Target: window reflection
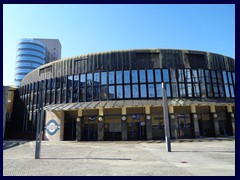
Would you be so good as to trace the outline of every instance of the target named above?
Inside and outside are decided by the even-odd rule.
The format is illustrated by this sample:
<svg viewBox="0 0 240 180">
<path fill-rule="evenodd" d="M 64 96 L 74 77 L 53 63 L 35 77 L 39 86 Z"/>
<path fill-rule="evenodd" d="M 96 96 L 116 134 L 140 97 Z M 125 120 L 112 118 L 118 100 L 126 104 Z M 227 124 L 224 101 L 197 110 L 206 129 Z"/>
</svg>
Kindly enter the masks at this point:
<svg viewBox="0 0 240 180">
<path fill-rule="evenodd" d="M 98 73 L 94 73 L 93 89 L 93 100 L 99 100 L 100 90 L 100 73 L 96 72 Z"/>
<path fill-rule="evenodd" d="M 229 98 L 230 97 L 229 86 L 227 85 L 225 85 L 225 89 L 226 97 Z"/>
<path fill-rule="evenodd" d="M 92 84 L 92 73 L 88 73 L 90 74 L 87 74 L 87 86 L 91 86 Z"/>
<path fill-rule="evenodd" d="M 155 96 L 154 84 L 148 84 L 148 94 L 149 98 L 154 98 Z"/>
<path fill-rule="evenodd" d="M 62 98 L 61 102 L 63 103 L 64 102 L 65 104 L 66 100 L 66 77 L 62 77 L 62 89 L 61 100 Z"/>
<path fill-rule="evenodd" d="M 223 84 L 220 84 L 219 87 L 219 91 L 220 97 L 225 97 L 224 91 L 224 87 Z"/>
<path fill-rule="evenodd" d="M 147 72 L 147 76 L 149 84 L 150 82 L 154 82 L 153 70 L 152 69 L 148 69 Z"/>
<path fill-rule="evenodd" d="M 122 85 L 117 85 L 117 92 L 116 96 L 117 94 L 117 99 L 122 99 L 123 97 L 123 90 Z"/>
<path fill-rule="evenodd" d="M 125 84 L 130 83 L 130 71 L 129 70 L 125 70 L 124 73 L 124 82 Z"/>
<path fill-rule="evenodd" d="M 213 89 L 214 95 L 215 97 L 219 97 L 219 94 L 217 84 L 213 84 Z"/>
<path fill-rule="evenodd" d="M 101 100 L 107 100 L 108 94 L 108 90 L 107 86 L 101 86 L 101 90 L 100 94 Z"/>
<path fill-rule="evenodd" d="M 207 93 L 208 97 L 213 97 L 213 93 L 212 86 L 211 84 L 207 84 Z"/>
<path fill-rule="evenodd" d="M 185 76 L 186 82 L 191 82 L 191 76 L 190 69 L 185 69 Z"/>
<path fill-rule="evenodd" d="M 110 71 L 109 73 L 108 71 L 109 84 L 114 84 L 115 82 L 115 72 L 114 71 Z"/>
<path fill-rule="evenodd" d="M 163 81 L 165 82 L 169 82 L 169 74 L 168 69 L 163 69 Z"/>
<path fill-rule="evenodd" d="M 116 71 L 116 83 L 118 84 L 122 84 L 122 71 Z"/>
<path fill-rule="evenodd" d="M 74 75 L 73 90 L 73 102 L 77 102 L 79 97 L 78 95 L 78 91 L 79 87 L 78 89 L 79 76 L 78 75 Z"/>
<path fill-rule="evenodd" d="M 186 97 L 186 93 L 185 84 L 183 83 L 179 83 L 179 89 L 180 97 Z"/>
<path fill-rule="evenodd" d="M 188 97 L 192 97 L 192 84 L 191 83 L 187 83 L 187 87 Z"/>
<path fill-rule="evenodd" d="M 194 97 L 200 97 L 200 93 L 199 84 L 195 84 L 197 83 L 193 84 Z"/>
<path fill-rule="evenodd" d="M 197 70 L 192 70 L 192 78 L 193 82 L 198 82 L 198 77 Z"/>
<path fill-rule="evenodd" d="M 72 90 L 73 80 L 73 76 L 71 75 L 68 76 L 68 80 L 67 95 L 67 102 L 72 102 Z"/>
<path fill-rule="evenodd" d="M 223 83 L 222 79 L 222 75 L 221 71 L 217 71 L 217 75 L 218 83 Z"/>
<path fill-rule="evenodd" d="M 86 92 L 85 88 L 86 84 L 86 75 L 85 74 L 81 74 L 80 77 L 80 83 L 79 87 L 80 85 L 79 93 L 80 101 L 85 101 L 86 99 Z"/>
<path fill-rule="evenodd" d="M 171 77 L 171 82 L 177 82 L 176 73 L 175 69 L 171 69 L 170 71 Z"/>
<path fill-rule="evenodd" d="M 145 83 L 146 81 L 146 77 L 145 70 L 139 70 L 140 76 L 140 83 Z"/>
<path fill-rule="evenodd" d="M 217 83 L 217 81 L 216 72 L 212 70 L 211 73 L 212 84 L 213 83 Z"/>
<path fill-rule="evenodd" d="M 159 69 L 155 69 L 155 82 L 162 82 L 161 74 L 161 70 Z"/>
<path fill-rule="evenodd" d="M 125 85 L 124 88 L 124 98 L 131 98 L 131 96 L 130 85 Z"/>
<path fill-rule="evenodd" d="M 222 71 L 223 79 L 223 80 L 225 84 L 228 83 L 226 71 Z"/>
<path fill-rule="evenodd" d="M 147 96 L 146 88 L 146 84 L 141 84 L 140 87 L 141 94 L 141 98 L 146 98 Z"/>
<path fill-rule="evenodd" d="M 232 73 L 233 81 L 234 85 L 235 83 L 235 73 Z"/>
<path fill-rule="evenodd" d="M 133 98 L 139 98 L 139 92 L 138 85 L 132 85 L 132 90 Z"/>
<path fill-rule="evenodd" d="M 232 84 L 232 79 L 231 72 L 227 72 L 228 76 L 229 84 Z"/>
<path fill-rule="evenodd" d="M 204 72 L 202 69 L 199 69 L 199 82 L 201 83 L 205 83 Z"/>
<path fill-rule="evenodd" d="M 132 70 L 132 83 L 138 83 L 138 75 L 137 70 Z"/>
<path fill-rule="evenodd" d="M 234 98 L 235 96 L 233 85 L 230 85 L 230 87 L 231 97 Z"/>
<path fill-rule="evenodd" d="M 108 90 L 109 98 L 110 99 L 115 99 L 115 86 L 109 86 L 109 92 Z"/>
<path fill-rule="evenodd" d="M 101 85 L 106 85 L 107 83 L 107 72 L 101 72 Z"/>
<path fill-rule="evenodd" d="M 171 93 L 170 84 L 168 83 L 166 83 L 166 89 L 167 97 L 171 97 Z"/>
<path fill-rule="evenodd" d="M 183 69 L 178 69 L 178 82 L 184 82 L 184 73 Z"/>
<path fill-rule="evenodd" d="M 160 84 L 156 84 L 156 91 L 158 99 L 160 97 L 162 97 L 162 85 Z"/>
</svg>

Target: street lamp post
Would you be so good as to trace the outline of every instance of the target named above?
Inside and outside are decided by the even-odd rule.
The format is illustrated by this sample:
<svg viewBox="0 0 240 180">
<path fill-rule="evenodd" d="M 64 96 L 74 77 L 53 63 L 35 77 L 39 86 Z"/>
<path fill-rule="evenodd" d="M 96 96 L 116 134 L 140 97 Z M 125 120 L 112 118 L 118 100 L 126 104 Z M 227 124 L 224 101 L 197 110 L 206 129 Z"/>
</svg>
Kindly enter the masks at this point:
<svg viewBox="0 0 240 180">
<path fill-rule="evenodd" d="M 42 134 L 43 118 L 44 113 L 43 106 L 43 84 L 44 84 L 41 80 L 39 83 L 39 93 L 38 100 L 39 98 L 38 105 L 38 112 L 37 123 L 36 136 L 36 140 L 35 155 L 35 159 L 40 159 L 41 146 Z"/>
<path fill-rule="evenodd" d="M 168 112 L 168 105 L 166 91 L 165 83 L 163 81 L 162 83 L 162 92 L 163 106 L 164 122 L 165 133 L 166 149 L 167 152 L 171 152 L 171 148 L 170 133 L 169 123 Z"/>
</svg>

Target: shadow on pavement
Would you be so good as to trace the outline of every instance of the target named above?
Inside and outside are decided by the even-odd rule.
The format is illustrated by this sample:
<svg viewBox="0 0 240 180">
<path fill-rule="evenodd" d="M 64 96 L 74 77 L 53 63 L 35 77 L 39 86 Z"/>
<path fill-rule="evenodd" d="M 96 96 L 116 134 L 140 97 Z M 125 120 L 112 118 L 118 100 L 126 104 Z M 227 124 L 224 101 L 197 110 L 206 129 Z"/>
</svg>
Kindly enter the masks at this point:
<svg viewBox="0 0 240 180">
<path fill-rule="evenodd" d="M 5 150 L 16 146 L 24 144 L 30 141 L 3 141 L 3 150 Z"/>
<path fill-rule="evenodd" d="M 57 159 L 62 160 L 72 160 L 77 159 L 75 160 L 82 159 L 87 159 L 102 160 L 133 160 L 129 158 L 41 158 L 39 159 L 44 159 L 57 160 Z"/>
</svg>

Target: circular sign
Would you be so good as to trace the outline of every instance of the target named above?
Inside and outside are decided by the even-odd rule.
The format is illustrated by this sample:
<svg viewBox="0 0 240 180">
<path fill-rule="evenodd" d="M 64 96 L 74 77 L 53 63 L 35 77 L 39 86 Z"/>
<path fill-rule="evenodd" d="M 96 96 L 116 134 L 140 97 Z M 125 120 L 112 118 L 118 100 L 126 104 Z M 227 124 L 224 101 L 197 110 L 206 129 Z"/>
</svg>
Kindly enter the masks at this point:
<svg viewBox="0 0 240 180">
<path fill-rule="evenodd" d="M 79 117 L 75 120 L 78 122 L 80 122 L 81 119 Z"/>
<path fill-rule="evenodd" d="M 101 122 L 103 119 L 104 118 L 100 116 L 99 118 L 98 116 L 98 120 Z"/>
<path fill-rule="evenodd" d="M 196 119 L 198 117 L 197 114 L 195 114 L 192 116 Z"/>
<path fill-rule="evenodd" d="M 126 116 L 122 116 L 121 118 L 124 122 L 126 120 Z"/>
<path fill-rule="evenodd" d="M 172 114 L 171 117 L 173 120 L 175 117 L 175 115 Z"/>
<path fill-rule="evenodd" d="M 151 119 L 151 116 L 150 115 L 146 115 L 146 119 L 149 120 Z"/>
<path fill-rule="evenodd" d="M 145 126 L 145 122 L 141 122 L 141 124 L 140 122 L 141 126 Z"/>
<path fill-rule="evenodd" d="M 215 119 L 216 118 L 218 117 L 216 113 L 213 115 Z"/>
<path fill-rule="evenodd" d="M 52 137 L 57 131 L 58 130 L 60 129 L 60 125 L 54 120 L 52 120 L 54 119 L 50 120 L 47 124 L 45 128 L 47 131 L 47 133 L 51 135 Z"/>
</svg>

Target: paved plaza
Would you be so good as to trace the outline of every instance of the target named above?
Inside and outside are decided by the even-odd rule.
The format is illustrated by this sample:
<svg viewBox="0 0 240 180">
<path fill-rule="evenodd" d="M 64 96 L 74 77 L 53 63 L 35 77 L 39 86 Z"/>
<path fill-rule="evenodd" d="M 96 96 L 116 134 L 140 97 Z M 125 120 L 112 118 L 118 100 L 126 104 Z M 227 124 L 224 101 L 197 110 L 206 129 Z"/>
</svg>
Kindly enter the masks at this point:
<svg viewBox="0 0 240 180">
<path fill-rule="evenodd" d="M 175 141 L 171 143 L 172 152 L 166 152 L 165 141 L 120 141 L 108 142 L 104 141 L 100 142 L 85 142 L 65 141 L 55 142 L 43 141 L 41 151 L 41 159 L 35 159 L 35 141 L 25 142 L 18 142 L 4 141 L 3 162 L 3 175 L 6 176 L 235 176 L 235 139 L 215 140 L 199 140 Z M 16 144 L 11 146 L 11 142 Z"/>
</svg>

